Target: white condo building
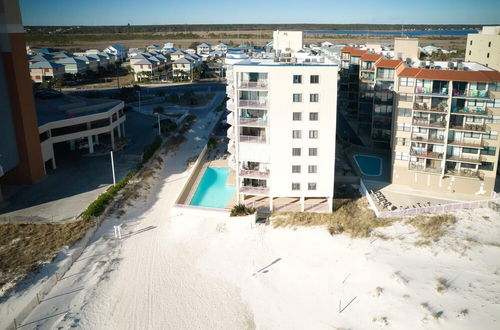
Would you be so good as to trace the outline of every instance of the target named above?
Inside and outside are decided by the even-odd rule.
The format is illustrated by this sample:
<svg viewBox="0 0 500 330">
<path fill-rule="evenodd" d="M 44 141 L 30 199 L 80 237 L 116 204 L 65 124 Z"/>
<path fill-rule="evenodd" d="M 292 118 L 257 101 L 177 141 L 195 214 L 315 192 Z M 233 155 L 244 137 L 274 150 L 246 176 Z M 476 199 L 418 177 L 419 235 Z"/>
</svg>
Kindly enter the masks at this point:
<svg viewBox="0 0 500 330">
<path fill-rule="evenodd" d="M 227 77 L 228 110 L 232 111 L 228 116 L 228 123 L 232 125 L 228 130 L 230 159 L 230 163 L 236 173 L 237 202 L 247 204 L 257 200 L 275 210 L 292 201 L 305 211 L 331 211 L 334 187 L 336 114 L 338 65 L 323 57 L 299 54 L 299 59 L 291 54 L 282 54 L 283 58 L 250 58 L 243 54 L 228 54 L 226 59 Z"/>
</svg>

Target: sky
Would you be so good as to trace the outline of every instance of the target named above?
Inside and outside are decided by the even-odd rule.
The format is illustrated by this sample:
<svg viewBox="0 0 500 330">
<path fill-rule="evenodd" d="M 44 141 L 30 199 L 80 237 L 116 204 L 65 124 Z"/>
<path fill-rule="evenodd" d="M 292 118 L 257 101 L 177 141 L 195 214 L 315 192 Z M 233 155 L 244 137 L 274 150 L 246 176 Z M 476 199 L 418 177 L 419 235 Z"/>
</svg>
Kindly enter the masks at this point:
<svg viewBox="0 0 500 330">
<path fill-rule="evenodd" d="M 317 0 L 313 1 L 281 0 L 199 0 L 181 1 L 163 0 L 20 0 L 24 25 L 127 25 L 188 24 L 256 24 L 269 23 L 273 24 L 296 23 L 347 24 L 352 23 L 385 24 L 500 24 L 500 0 L 419 0 L 415 1 L 403 0 Z"/>
</svg>

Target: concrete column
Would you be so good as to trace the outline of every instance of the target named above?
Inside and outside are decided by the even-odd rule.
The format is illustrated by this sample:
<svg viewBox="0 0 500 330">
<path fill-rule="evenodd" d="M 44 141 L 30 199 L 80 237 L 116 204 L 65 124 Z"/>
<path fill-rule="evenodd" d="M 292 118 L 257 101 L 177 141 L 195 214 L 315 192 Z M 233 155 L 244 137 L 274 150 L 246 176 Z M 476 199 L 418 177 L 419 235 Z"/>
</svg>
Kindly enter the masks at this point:
<svg viewBox="0 0 500 330">
<path fill-rule="evenodd" d="M 73 151 L 74 151 L 76 147 L 75 144 L 75 140 L 70 140 L 69 142 L 70 146 L 70 150 Z"/>
<path fill-rule="evenodd" d="M 51 159 L 53 168 L 55 170 L 56 169 L 56 165 L 55 158 L 54 155 Z"/>
<path fill-rule="evenodd" d="M 89 151 L 90 154 L 94 153 L 94 148 L 92 135 L 91 135 L 87 137 L 88 141 Z"/>
<path fill-rule="evenodd" d="M 114 137 L 114 130 L 113 128 L 110 132 L 111 142 L 112 150 L 116 149 L 115 148 Z"/>
<path fill-rule="evenodd" d="M 329 212 L 332 212 L 333 210 L 333 199 L 332 197 L 328 197 L 327 199 L 328 203 Z"/>
<path fill-rule="evenodd" d="M 122 128 L 122 136 L 125 137 L 125 123 L 123 123 L 121 124 Z"/>
<path fill-rule="evenodd" d="M 269 203 L 270 211 L 273 211 L 273 197 L 269 197 Z"/>
<path fill-rule="evenodd" d="M 305 198 L 303 197 L 300 198 L 301 206 L 301 212 L 304 212 L 305 210 Z"/>
<path fill-rule="evenodd" d="M 121 130 L 121 124 L 120 124 L 116 127 L 118 131 L 118 136 L 120 139 L 122 135 Z"/>
<path fill-rule="evenodd" d="M 99 136 L 97 133 L 95 136 L 95 143 L 98 144 L 99 144 Z"/>
</svg>

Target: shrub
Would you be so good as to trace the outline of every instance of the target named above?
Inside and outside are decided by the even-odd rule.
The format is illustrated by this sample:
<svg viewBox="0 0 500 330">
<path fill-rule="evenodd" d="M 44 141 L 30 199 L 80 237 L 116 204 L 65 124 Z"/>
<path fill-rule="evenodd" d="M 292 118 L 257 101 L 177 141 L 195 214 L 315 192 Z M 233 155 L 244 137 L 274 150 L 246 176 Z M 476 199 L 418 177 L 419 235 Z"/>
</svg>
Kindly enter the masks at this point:
<svg viewBox="0 0 500 330">
<path fill-rule="evenodd" d="M 235 205 L 231 210 L 230 216 L 236 217 L 237 216 L 244 216 L 255 213 L 255 209 L 252 207 L 248 207 L 243 204 L 240 203 L 240 204 Z"/>
<path fill-rule="evenodd" d="M 208 140 L 207 144 L 207 148 L 210 149 L 215 149 L 217 146 L 217 142 L 215 138 L 212 137 Z"/>
<path fill-rule="evenodd" d="M 157 136 L 153 142 L 145 148 L 142 158 L 142 164 L 144 164 L 153 156 L 156 151 L 157 150 L 158 150 L 162 143 L 162 139 L 161 138 Z"/>
<path fill-rule="evenodd" d="M 157 114 L 155 113 L 163 114 L 164 112 L 164 108 L 162 106 L 158 106 L 153 109 L 153 113 Z"/>
</svg>

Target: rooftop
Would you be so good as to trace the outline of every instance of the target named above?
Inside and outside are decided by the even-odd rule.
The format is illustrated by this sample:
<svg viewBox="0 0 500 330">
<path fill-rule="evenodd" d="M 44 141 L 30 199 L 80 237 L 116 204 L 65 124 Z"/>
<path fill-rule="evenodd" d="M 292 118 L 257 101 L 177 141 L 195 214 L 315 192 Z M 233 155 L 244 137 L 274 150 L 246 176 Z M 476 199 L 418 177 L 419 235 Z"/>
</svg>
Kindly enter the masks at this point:
<svg viewBox="0 0 500 330">
<path fill-rule="evenodd" d="M 35 102 L 37 115 L 38 125 L 41 126 L 48 123 L 72 118 L 85 116 L 108 111 L 113 107 L 119 104 L 121 101 L 117 100 L 103 99 L 91 99 L 80 97 L 70 96 L 51 90 L 41 90 L 35 96 Z"/>
<path fill-rule="evenodd" d="M 483 82 L 500 82 L 500 72 L 474 62 L 466 62 L 462 63 L 452 62 L 443 62 L 415 61 L 410 64 L 405 61 L 398 74 L 401 77 L 411 77 L 421 79 L 437 80 L 460 81 Z"/>
</svg>

